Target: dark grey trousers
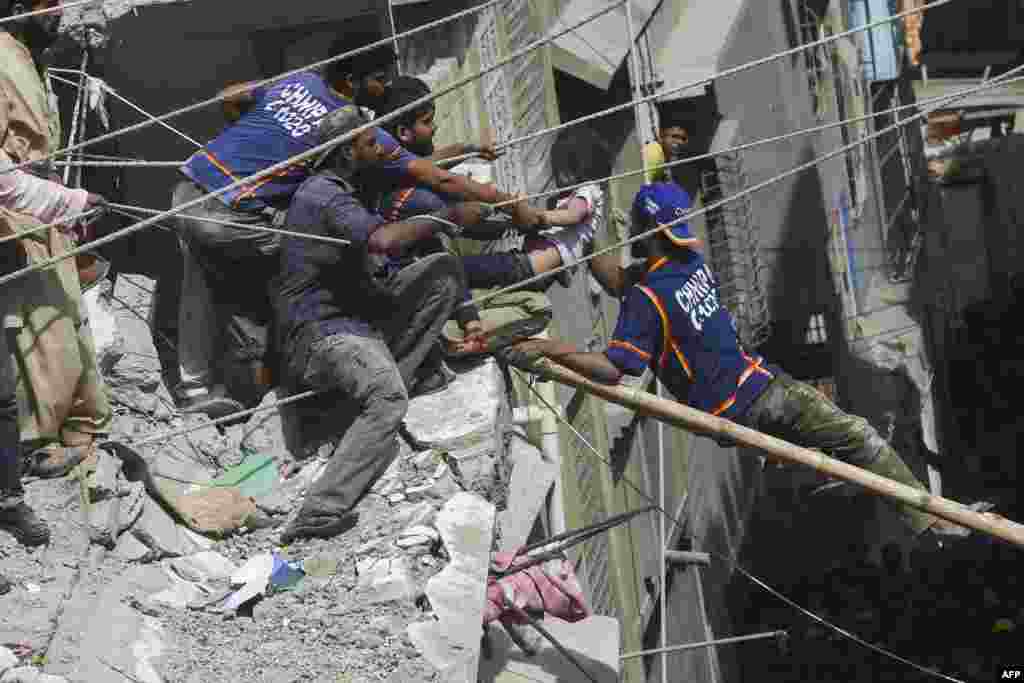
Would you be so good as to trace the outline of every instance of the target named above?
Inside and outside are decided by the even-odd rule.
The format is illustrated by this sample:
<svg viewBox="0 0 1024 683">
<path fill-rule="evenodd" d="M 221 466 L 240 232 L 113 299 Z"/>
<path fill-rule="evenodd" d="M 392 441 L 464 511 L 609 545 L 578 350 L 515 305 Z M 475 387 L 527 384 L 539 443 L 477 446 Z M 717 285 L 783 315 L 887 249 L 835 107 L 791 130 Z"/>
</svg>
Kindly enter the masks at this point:
<svg viewBox="0 0 1024 683">
<path fill-rule="evenodd" d="M 909 486 L 925 491 L 925 486 L 919 481 L 899 455 L 864 418 L 844 412 L 824 395 L 808 384 L 783 374 L 775 378 L 741 418 L 737 422 L 749 427 L 806 448 L 817 449 L 832 457 Z M 913 533 L 920 533 L 936 522 L 937 518 L 913 508 L 894 504 L 896 512 Z"/>
<path fill-rule="evenodd" d="M 13 357 L 10 352 L 13 332 L 0 326 L 0 508 L 11 507 L 21 502 L 23 498 L 21 479 L 20 441 L 19 436 L 16 393 L 16 376 Z"/>
<path fill-rule="evenodd" d="M 344 434 L 322 475 L 309 490 L 299 515 L 343 515 L 354 508 L 398 455 L 397 431 L 408 409 L 408 388 L 415 373 L 439 337 L 442 328 L 451 315 L 465 280 L 456 258 L 443 253 L 424 258 L 394 274 L 388 283 L 399 302 L 380 338 L 343 334 L 299 340 L 295 348 L 287 349 L 289 389 L 295 392 L 317 389 L 331 392 L 297 405 L 294 412 L 300 441 L 327 426 Z"/>
</svg>

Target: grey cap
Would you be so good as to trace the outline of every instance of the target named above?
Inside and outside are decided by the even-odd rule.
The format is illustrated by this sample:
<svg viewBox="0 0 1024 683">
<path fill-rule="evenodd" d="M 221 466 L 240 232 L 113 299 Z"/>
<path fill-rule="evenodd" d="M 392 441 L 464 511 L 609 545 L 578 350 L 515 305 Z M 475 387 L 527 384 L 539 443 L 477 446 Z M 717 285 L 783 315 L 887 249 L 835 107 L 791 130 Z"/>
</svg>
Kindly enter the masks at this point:
<svg viewBox="0 0 1024 683">
<path fill-rule="evenodd" d="M 343 144 L 347 144 L 350 140 L 344 142 L 340 139 L 348 133 L 370 122 L 370 118 L 360 107 L 350 104 L 339 108 L 329 113 L 321 120 L 318 136 L 318 146 L 330 142 L 334 142 L 316 157 L 312 166 L 314 170 L 319 169 L 337 148 Z"/>
</svg>

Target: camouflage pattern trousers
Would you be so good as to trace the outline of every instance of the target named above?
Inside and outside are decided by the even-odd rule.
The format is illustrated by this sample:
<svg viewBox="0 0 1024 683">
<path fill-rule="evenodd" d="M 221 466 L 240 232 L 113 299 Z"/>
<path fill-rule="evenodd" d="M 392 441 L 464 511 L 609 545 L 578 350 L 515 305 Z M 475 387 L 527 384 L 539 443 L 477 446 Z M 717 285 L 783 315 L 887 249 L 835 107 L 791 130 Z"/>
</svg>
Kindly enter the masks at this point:
<svg viewBox="0 0 1024 683">
<path fill-rule="evenodd" d="M 746 426 L 806 448 L 817 449 L 832 457 L 917 489 L 926 490 L 899 455 L 864 418 L 846 413 L 812 386 L 782 373 L 774 379 L 738 422 Z M 936 517 L 910 507 L 892 503 L 895 511 L 913 534 L 919 534 L 937 522 Z"/>
</svg>

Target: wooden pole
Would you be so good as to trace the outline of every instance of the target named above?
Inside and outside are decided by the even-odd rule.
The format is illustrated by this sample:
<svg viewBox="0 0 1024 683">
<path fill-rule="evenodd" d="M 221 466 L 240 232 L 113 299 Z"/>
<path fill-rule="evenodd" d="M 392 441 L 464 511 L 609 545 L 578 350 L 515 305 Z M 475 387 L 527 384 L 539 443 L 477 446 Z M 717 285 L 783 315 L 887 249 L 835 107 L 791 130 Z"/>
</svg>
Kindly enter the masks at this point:
<svg viewBox="0 0 1024 683">
<path fill-rule="evenodd" d="M 898 503 L 916 508 L 981 533 L 1001 539 L 1024 549 L 1024 526 L 995 514 L 977 512 L 959 503 L 872 473 L 864 469 L 835 459 L 813 450 L 801 447 L 730 421 L 692 408 L 676 401 L 660 398 L 646 391 L 619 385 L 608 385 L 597 383 L 548 359 L 539 359 L 531 370 L 542 376 L 579 389 L 672 425 L 698 434 L 728 439 L 736 444 L 758 449 L 774 459 L 808 466 L 831 477 L 852 483 Z"/>
</svg>

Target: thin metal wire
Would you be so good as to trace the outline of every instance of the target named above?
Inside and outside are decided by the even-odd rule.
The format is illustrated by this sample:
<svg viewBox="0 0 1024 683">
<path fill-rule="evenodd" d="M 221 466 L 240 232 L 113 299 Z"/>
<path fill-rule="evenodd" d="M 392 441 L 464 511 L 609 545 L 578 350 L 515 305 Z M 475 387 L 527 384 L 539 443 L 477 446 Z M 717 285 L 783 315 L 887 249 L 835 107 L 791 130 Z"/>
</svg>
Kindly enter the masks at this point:
<svg viewBox="0 0 1024 683">
<path fill-rule="evenodd" d="M 392 0 L 387 0 L 388 13 L 391 31 L 393 39 L 393 48 L 397 59 L 398 75 L 402 75 L 401 62 L 398 37 L 397 36 L 397 26 L 394 13 L 394 9 Z"/>
<path fill-rule="evenodd" d="M 459 305 L 461 307 L 479 304 L 537 281 L 541 280 L 590 260 L 598 256 L 618 250 L 627 245 L 647 238 L 657 233 L 726 205 L 792 176 L 814 167 L 894 130 L 926 116 L 935 108 L 921 112 L 841 147 L 782 173 L 776 174 L 769 178 L 721 200 L 687 213 L 678 219 L 636 235 L 582 257 L 572 264 L 560 266 L 539 275 L 529 277 L 516 284 L 496 290 Z M 965 97 L 975 92 L 999 85 L 991 81 L 984 85 L 972 87 L 944 97 L 943 100 L 951 101 Z M 1024 69 L 1024 63 L 1007 72 L 1003 77 L 1007 77 Z M 0 277 L 0 285 L 5 280 Z"/>
<path fill-rule="evenodd" d="M 279 229 L 257 225 L 253 225 L 191 215 L 178 214 L 178 218 L 187 218 L 229 227 L 278 234 L 285 236 L 309 239 L 348 247 L 352 243 L 348 240 Z M 162 211 L 139 206 L 116 203 L 107 204 L 113 209 L 119 209 L 126 213 L 133 211 L 141 214 L 162 215 Z"/>
<path fill-rule="evenodd" d="M 99 83 L 100 87 L 109 94 L 138 113 L 155 123 L 174 133 L 198 148 L 202 148 L 204 145 L 185 133 L 161 120 L 116 91 L 116 90 L 103 80 L 86 75 L 86 77 Z M 75 74 L 81 74 L 81 71 L 73 69 L 64 69 L 52 68 L 48 71 L 54 71 Z M 81 86 L 69 80 L 57 78 L 62 82 L 81 88 Z"/>
<path fill-rule="evenodd" d="M 183 165 L 186 161 L 150 161 L 125 159 L 121 161 L 105 160 L 79 160 L 67 161 L 61 160 L 53 162 L 54 166 L 83 167 L 108 168 L 177 168 Z"/>
<path fill-rule="evenodd" d="M 886 649 L 870 643 L 808 610 L 759 579 L 734 560 L 715 553 L 708 553 L 725 561 L 743 576 L 790 606 L 829 629 L 879 654 L 912 667 L 921 672 L 955 683 L 966 683 L 941 672 L 929 669 L 900 656 Z M 561 423 L 568 427 L 587 449 L 591 451 L 595 457 L 613 469 L 613 464 L 598 451 L 556 408 L 535 390 L 531 384 L 525 383 L 530 390 Z M 666 517 L 681 528 L 685 527 L 683 522 L 667 511 L 664 507 L 657 504 L 654 499 L 638 486 L 627 475 L 619 474 L 619 480 L 625 483 Z"/>
<path fill-rule="evenodd" d="M 909 15 L 922 13 L 930 9 L 947 4 L 954 0 L 935 0 L 929 4 L 907 10 L 855 28 L 717 73 L 703 79 L 644 97 L 641 101 L 647 102 L 679 92 L 709 84 L 720 78 L 736 74 L 754 67 L 833 42 L 847 36 L 897 21 Z M 290 76 L 316 69 L 344 58 L 388 44 L 394 38 L 386 38 L 361 48 L 287 72 L 254 84 L 254 87 L 270 85 Z M 502 147 L 523 142 L 632 107 L 634 102 L 627 102 L 503 144 Z M 396 36 L 404 38 L 485 9 L 508 0 L 491 0 L 483 4 L 426 24 Z M 156 118 L 160 121 L 205 107 L 223 100 L 225 95 L 219 95 L 213 98 L 169 112 Z M 113 138 L 151 125 L 154 121 L 137 124 L 79 143 L 83 147 Z M 547 41 L 538 41 L 525 51 L 517 54 L 516 58 L 572 30 L 557 32 Z M 52 153 L 36 161 L 46 161 L 72 150 L 64 149 Z M 440 95 L 415 102 L 416 107 Z M 572 27 L 580 26 L 597 17 L 592 17 Z M 455 157 L 452 161 L 462 161 L 462 157 Z M 27 162 L 15 168 L 27 165 Z"/>
<path fill-rule="evenodd" d="M 620 661 L 658 654 L 666 655 L 671 652 L 676 652 L 728 644 L 773 638 L 777 639 L 789 635 L 783 629 L 769 632 L 739 636 L 729 637 L 700 642 L 683 644 L 629 653 L 620 656 Z"/>
<path fill-rule="evenodd" d="M 955 0 L 935 0 L 929 4 L 914 8 L 835 34 L 762 58 L 733 67 L 698 80 L 642 97 L 640 103 L 650 102 L 680 92 L 708 85 L 719 79 L 737 74 L 747 70 L 803 52 L 810 49 L 815 49 L 849 36 L 900 20 L 910 15 L 922 13 L 930 9 L 947 4 Z M 564 123 L 559 125 L 504 142 L 495 147 L 500 150 L 509 146 L 521 144 L 542 136 L 554 133 L 566 128 L 629 109 L 637 103 L 630 101 Z M 454 157 L 453 161 L 461 161 L 464 157 Z"/>
<path fill-rule="evenodd" d="M 269 86 L 294 75 L 319 69 L 332 63 L 388 45 L 396 38 L 406 38 L 479 12 L 510 0 L 489 0 L 482 4 L 447 16 L 441 19 L 430 22 L 393 37 L 388 37 L 361 47 L 254 83 L 251 87 L 264 87 Z M 223 101 L 226 96 L 222 93 L 210 98 L 163 114 L 152 120 L 142 122 L 78 143 L 76 149 L 106 141 L 150 126 L 155 123 L 189 113 Z M 39 162 L 51 160 L 73 150 L 66 147 L 34 161 Z M 417 101 L 416 106 L 422 105 Z"/>
<path fill-rule="evenodd" d="M 6 17 L 0 18 L 0 24 L 2 24 L 35 16 L 62 12 L 67 9 L 87 4 L 105 3 L 110 0 L 77 0 L 76 2 L 64 3 L 54 7 L 31 11 Z"/>
<path fill-rule="evenodd" d="M 17 232 L 17 233 L 0 237 L 0 244 L 20 239 L 32 234 L 45 231 L 54 228 L 59 228 L 71 222 L 85 218 L 102 210 L 97 207 L 75 214 L 73 214 L 58 221 Z"/>
<path fill-rule="evenodd" d="M 168 440 L 197 431 L 214 427 L 245 417 L 272 410 L 324 393 L 318 390 L 310 390 L 274 402 L 268 405 L 241 411 L 205 423 L 150 436 L 137 441 L 128 442 L 133 446 L 137 447 Z"/>
<path fill-rule="evenodd" d="M 68 143 L 73 145 L 77 138 L 79 126 L 81 121 L 80 117 L 86 95 L 86 91 L 83 84 L 88 77 L 86 71 L 89 59 L 89 50 L 85 49 L 83 52 L 80 77 L 77 95 L 73 112 L 72 128 L 70 129 Z M 69 186 L 70 175 L 73 168 L 69 166 L 64 168 L 63 183 L 65 186 Z"/>
<path fill-rule="evenodd" d="M 734 154 L 761 146 L 786 141 L 791 139 L 861 122 L 871 119 L 909 109 L 919 109 L 925 105 L 947 101 L 950 95 L 943 95 L 867 114 L 827 123 L 745 143 L 713 152 L 704 153 L 665 163 L 659 166 L 666 169 L 710 159 L 720 156 Z M 532 201 L 567 192 L 595 183 L 608 183 L 644 174 L 645 169 L 637 169 L 548 191 L 522 197 L 515 200 L 494 204 L 494 209 L 522 201 Z M 999 82 L 999 86 L 1024 81 L 1024 75 Z"/>
<path fill-rule="evenodd" d="M 235 181 L 226 186 L 149 218 L 93 241 L 87 247 L 80 247 L 0 277 L 0 285 L 39 270 L 46 269 L 65 259 L 106 244 L 153 225 L 162 219 L 176 215 L 210 199 L 311 159 L 353 139 L 369 130 L 411 111 L 434 99 L 471 83 L 517 59 L 542 45 L 552 42 L 570 29 L 549 35 L 524 47 L 484 69 L 461 79 L 437 93 L 424 96 L 390 113 L 340 136 L 280 162 L 250 176 Z M 606 14 L 622 4 L 623 0 L 616 0 L 576 23 L 582 25 Z"/>
</svg>

